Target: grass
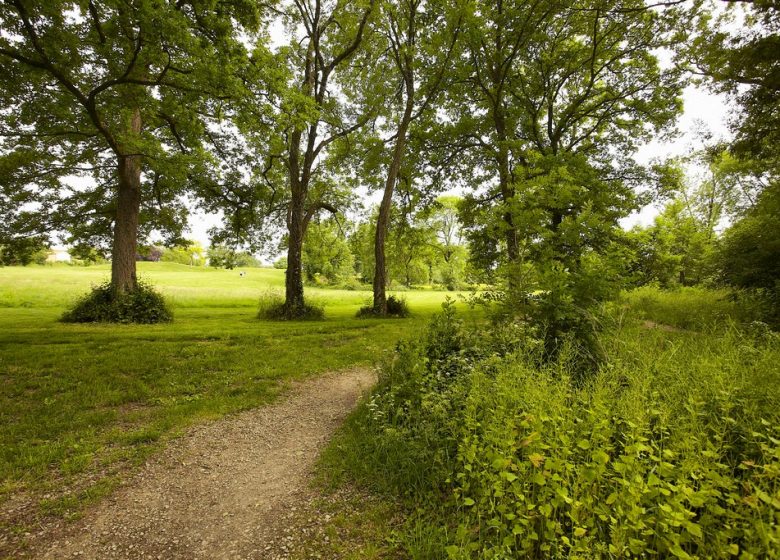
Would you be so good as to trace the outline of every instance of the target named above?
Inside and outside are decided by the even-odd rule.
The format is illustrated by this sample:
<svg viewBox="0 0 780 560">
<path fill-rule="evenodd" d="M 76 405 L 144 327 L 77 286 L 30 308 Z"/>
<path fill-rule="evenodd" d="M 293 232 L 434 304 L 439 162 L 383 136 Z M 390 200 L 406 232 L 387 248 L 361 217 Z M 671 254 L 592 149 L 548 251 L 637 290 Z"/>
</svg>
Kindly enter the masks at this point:
<svg viewBox="0 0 780 560">
<path fill-rule="evenodd" d="M 37 504 L 28 511 L 30 519 L 42 514 L 73 515 L 84 505 L 108 493 L 124 473 L 188 425 L 270 402 L 286 381 L 358 364 L 371 364 L 400 338 L 416 332 L 447 294 L 440 292 L 408 292 L 405 296 L 416 314 L 408 320 L 369 321 L 354 319 L 355 312 L 371 296 L 369 292 L 312 289 L 306 291 L 325 306 L 326 320 L 317 323 L 257 321 L 257 304 L 262 291 L 283 286 L 284 271 L 263 269 L 222 270 L 190 267 L 168 263 L 139 263 L 139 275 L 160 290 L 173 305 L 174 323 L 157 325 L 64 324 L 58 321 L 65 308 L 91 287 L 109 277 L 108 266 L 85 267 L 53 266 L 0 268 L 0 504 L 23 494 Z"/>
<path fill-rule="evenodd" d="M 750 314 L 720 291 L 686 290 L 668 293 L 646 289 L 629 295 L 611 309 L 603 339 L 609 361 L 583 383 L 571 383 L 571 365 L 564 355 L 559 363 L 540 365 L 532 344 L 502 356 L 490 344 L 491 332 L 470 333 L 461 340 L 469 350 L 458 350 L 439 368 L 424 357 L 439 338 L 429 335 L 399 346 L 403 350 L 387 361 L 378 389 L 350 418 L 322 456 L 322 467 L 333 485 L 346 482 L 402 504 L 404 523 L 391 535 L 401 554 L 412 559 L 668 557 L 689 558 L 780 558 L 780 367 L 779 335 L 749 322 Z M 646 321 L 678 328 L 651 328 Z"/>
</svg>

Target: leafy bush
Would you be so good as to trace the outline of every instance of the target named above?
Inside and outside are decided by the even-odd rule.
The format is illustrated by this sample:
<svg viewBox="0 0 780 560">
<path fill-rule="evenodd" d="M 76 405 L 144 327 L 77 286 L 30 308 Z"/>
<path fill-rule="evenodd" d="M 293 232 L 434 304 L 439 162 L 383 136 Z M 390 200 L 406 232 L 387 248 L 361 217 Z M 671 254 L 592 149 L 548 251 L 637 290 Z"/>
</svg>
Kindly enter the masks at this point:
<svg viewBox="0 0 780 560">
<path fill-rule="evenodd" d="M 387 297 L 387 313 L 386 317 L 404 318 L 410 316 L 410 312 L 406 299 L 392 295 L 391 295 Z M 369 304 L 359 309 L 356 315 L 359 318 L 382 318 L 382 316 L 376 312 L 372 304 Z"/>
<path fill-rule="evenodd" d="M 139 281 L 136 291 L 116 294 L 110 282 L 106 282 L 95 287 L 87 294 L 77 301 L 74 306 L 61 317 L 62 322 L 82 323 L 97 322 L 150 324 L 169 322 L 173 319 L 172 312 L 161 294 L 156 291 L 149 285 Z"/>
<path fill-rule="evenodd" d="M 780 361 L 780 335 L 765 331 L 759 338 L 733 328 L 719 334 L 671 333 L 643 328 L 633 319 L 604 340 L 609 361 L 583 383 L 573 383 L 572 351 L 565 346 L 555 363 L 539 359 L 540 341 L 526 335 L 523 324 L 511 323 L 484 331 L 466 328 L 447 306 L 423 338 L 399 344 L 397 352 L 384 363 L 378 389 L 350 423 L 325 461 L 376 489 L 405 497 L 417 513 L 407 531 L 418 531 L 421 522 L 439 536 L 439 558 L 606 558 L 610 557 L 769 558 L 780 548 L 780 389 L 776 364 Z"/>
<path fill-rule="evenodd" d="M 284 294 L 275 290 L 269 290 L 262 295 L 259 302 L 259 307 L 257 317 L 264 320 L 323 320 L 325 316 L 324 307 L 321 303 L 310 300 L 306 301 L 301 309 L 290 309 L 286 304 Z"/>
</svg>

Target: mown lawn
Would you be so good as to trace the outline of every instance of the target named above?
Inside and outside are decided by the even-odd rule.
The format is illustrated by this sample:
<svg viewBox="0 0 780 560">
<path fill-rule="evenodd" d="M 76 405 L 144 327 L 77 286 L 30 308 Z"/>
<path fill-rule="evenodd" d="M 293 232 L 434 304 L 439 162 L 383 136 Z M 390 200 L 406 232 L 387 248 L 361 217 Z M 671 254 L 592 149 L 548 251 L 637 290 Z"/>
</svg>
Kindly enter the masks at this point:
<svg viewBox="0 0 780 560">
<path fill-rule="evenodd" d="M 264 322 L 255 318 L 257 303 L 263 291 L 283 288 L 283 270 L 245 268 L 243 278 L 237 270 L 216 270 L 161 263 L 141 263 L 139 275 L 160 289 L 173 304 L 175 319 L 171 324 L 149 326 L 64 324 L 57 321 L 67 305 L 110 274 L 107 266 L 0 268 L 0 506 L 23 495 L 33 506 L 27 508 L 28 521 L 41 513 L 74 514 L 85 504 L 109 492 L 133 464 L 137 464 L 165 440 L 190 424 L 267 403 L 278 393 L 284 381 L 355 365 L 371 365 L 402 336 L 410 336 L 422 327 L 448 294 L 441 292 L 404 292 L 415 316 L 401 320 L 362 320 L 354 318 L 355 311 L 369 299 L 370 292 L 329 290 L 306 290 L 325 305 L 327 319 L 320 322 Z M 18 520 L 0 518 L 0 530 L 19 528 Z"/>
</svg>

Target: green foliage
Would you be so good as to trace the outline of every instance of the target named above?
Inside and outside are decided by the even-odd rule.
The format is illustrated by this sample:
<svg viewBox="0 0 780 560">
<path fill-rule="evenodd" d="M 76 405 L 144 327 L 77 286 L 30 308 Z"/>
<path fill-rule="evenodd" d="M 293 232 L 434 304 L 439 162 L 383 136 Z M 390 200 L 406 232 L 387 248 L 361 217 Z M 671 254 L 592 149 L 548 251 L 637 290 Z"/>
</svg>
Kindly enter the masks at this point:
<svg viewBox="0 0 780 560">
<path fill-rule="evenodd" d="M 275 291 L 271 290 L 264 293 L 261 297 L 259 303 L 257 317 L 262 320 L 283 321 L 287 320 L 318 321 L 325 319 L 324 305 L 319 302 L 309 300 L 305 301 L 303 307 L 299 309 L 290 309 L 285 300 L 284 293 L 280 291 Z"/>
<path fill-rule="evenodd" d="M 32 263 L 39 264 L 44 264 L 48 256 L 48 245 L 43 239 L 34 237 L 22 237 L 18 238 L 11 238 L 0 244 L 0 266 L 14 266 L 12 265 L 26 266 Z"/>
<path fill-rule="evenodd" d="M 169 262 L 194 266 L 201 266 L 205 265 L 204 250 L 197 242 L 188 241 L 185 245 L 181 246 L 164 248 L 160 256 L 159 260 L 163 262 Z M 248 266 L 245 264 L 239 264 L 236 266 Z"/>
<path fill-rule="evenodd" d="M 447 308 L 421 340 L 402 343 L 382 369 L 379 388 L 335 444 L 339 454 L 326 456 L 327 463 L 380 491 L 406 498 L 417 514 L 401 533 L 420 532 L 419 525 L 439 529 L 441 547 L 433 557 L 498 559 L 503 558 L 639 558 L 649 556 L 689 558 L 771 557 L 780 545 L 780 442 L 775 438 L 780 425 L 780 392 L 776 365 L 780 357 L 780 337 L 765 331 L 756 336 L 733 329 L 706 335 L 645 328 L 630 314 L 615 314 L 616 331 L 604 340 L 610 361 L 585 383 L 573 383 L 572 356 L 565 349 L 555 362 L 540 362 L 537 343 L 525 335 L 520 325 L 505 325 L 503 332 L 466 329 Z"/>
<path fill-rule="evenodd" d="M 344 234 L 339 223 L 334 220 L 325 220 L 321 222 L 310 224 L 307 230 L 303 247 L 303 271 L 308 282 L 316 283 L 318 279 L 322 282 L 333 284 L 345 281 L 354 275 L 354 260 Z"/>
<path fill-rule="evenodd" d="M 182 4 L 142 0 L 131 4 L 114 0 L 85 3 L 55 0 L 43 3 L 19 2 L 0 6 L 0 26 L 6 32 L 0 39 L 0 103 L 4 108 L 0 121 L 0 230 L 27 233 L 67 232 L 70 240 L 109 250 L 117 206 L 117 163 L 130 154 L 143 154 L 139 229 L 142 237 L 154 230 L 165 233 L 167 240 L 179 240 L 188 214 L 181 195 L 207 179 L 215 182 L 214 160 L 203 142 L 205 129 L 217 121 L 214 98 L 227 99 L 245 91 L 239 73 L 247 70 L 248 57 L 238 32 L 252 33 L 259 24 L 258 6 L 244 0 L 224 5 L 204 1 L 194 10 Z M 143 125 L 139 134 L 132 133 L 130 123 L 138 117 Z M 81 180 L 77 189 L 69 181 L 73 176 Z M 254 42 L 262 53 L 262 41 Z"/>
<path fill-rule="evenodd" d="M 286 257 L 282 257 L 274 261 L 273 266 L 275 269 L 284 270 L 287 268 L 287 261 Z"/>
<path fill-rule="evenodd" d="M 74 304 L 61 318 L 62 322 L 75 323 L 89 323 L 96 322 L 149 324 L 170 322 L 173 318 L 172 311 L 162 296 L 149 285 L 139 281 L 136 291 L 116 293 L 111 284 L 107 282 L 94 287 L 91 292 L 85 295 Z"/>
<path fill-rule="evenodd" d="M 758 294 L 746 290 L 738 291 L 724 289 L 716 290 L 693 287 L 685 287 L 668 290 L 661 290 L 653 286 L 645 286 L 627 292 L 617 304 L 628 306 L 638 317 L 664 327 L 705 331 L 724 330 L 735 324 L 744 326 L 756 321 L 766 322 L 770 315 L 766 300 Z"/>
<path fill-rule="evenodd" d="M 383 316 L 378 314 L 371 303 L 359 309 L 356 315 L 359 318 L 404 318 L 409 317 L 411 313 L 408 306 L 406 299 L 393 295 L 389 295 L 386 300 L 387 306 L 387 314 Z"/>
<path fill-rule="evenodd" d="M 259 260 L 250 253 L 246 251 L 238 251 L 235 249 L 224 245 L 214 244 L 208 250 L 208 265 L 215 268 L 221 268 L 232 269 L 238 267 L 259 267 L 261 264 Z"/>
</svg>

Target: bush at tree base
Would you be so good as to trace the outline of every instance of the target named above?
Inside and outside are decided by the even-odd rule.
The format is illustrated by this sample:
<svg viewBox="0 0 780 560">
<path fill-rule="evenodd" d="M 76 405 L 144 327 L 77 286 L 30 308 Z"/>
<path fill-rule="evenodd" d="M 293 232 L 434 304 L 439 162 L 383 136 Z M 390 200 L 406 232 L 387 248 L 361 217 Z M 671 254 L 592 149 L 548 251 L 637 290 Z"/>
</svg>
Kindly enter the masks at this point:
<svg viewBox="0 0 780 560">
<path fill-rule="evenodd" d="M 404 298 L 391 295 L 387 297 L 387 314 L 383 317 L 405 318 L 411 315 L 407 302 Z M 359 309 L 356 315 L 359 318 L 373 318 L 371 317 L 381 318 L 382 316 L 376 312 L 373 305 L 369 304 Z"/>
<path fill-rule="evenodd" d="M 324 307 L 321 303 L 309 300 L 305 301 L 302 308 L 298 309 L 291 309 L 287 306 L 284 295 L 280 292 L 271 290 L 263 294 L 260 299 L 258 309 L 257 318 L 263 320 L 324 320 L 325 316 Z"/>
<path fill-rule="evenodd" d="M 106 282 L 95 287 L 76 302 L 74 306 L 61 317 L 62 322 L 79 323 L 97 322 L 149 324 L 169 322 L 173 320 L 173 314 L 162 295 L 157 292 L 149 285 L 139 282 L 136 290 L 122 293 L 115 293 L 110 282 Z"/>
</svg>

